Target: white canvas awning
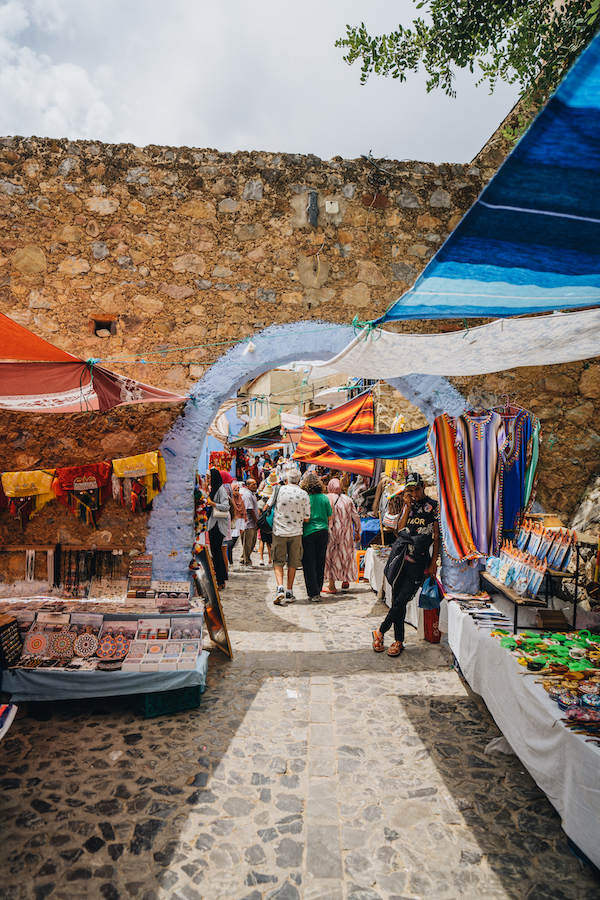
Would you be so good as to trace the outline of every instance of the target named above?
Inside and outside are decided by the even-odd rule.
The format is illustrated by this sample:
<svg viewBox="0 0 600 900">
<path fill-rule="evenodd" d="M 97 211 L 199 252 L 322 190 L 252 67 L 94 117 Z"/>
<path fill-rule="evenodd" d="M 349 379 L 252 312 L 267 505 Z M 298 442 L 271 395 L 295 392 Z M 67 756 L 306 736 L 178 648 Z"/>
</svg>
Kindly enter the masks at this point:
<svg viewBox="0 0 600 900">
<path fill-rule="evenodd" d="M 363 331 L 339 354 L 324 364 L 327 368 L 371 379 L 386 379 L 414 374 L 453 376 L 485 374 L 523 366 L 542 366 L 582 360 L 600 355 L 600 308 L 573 313 L 554 313 L 548 316 L 498 319 L 486 325 L 444 334 L 396 334 L 379 329 Z M 319 372 L 320 364 L 314 364 L 313 372 Z"/>
</svg>

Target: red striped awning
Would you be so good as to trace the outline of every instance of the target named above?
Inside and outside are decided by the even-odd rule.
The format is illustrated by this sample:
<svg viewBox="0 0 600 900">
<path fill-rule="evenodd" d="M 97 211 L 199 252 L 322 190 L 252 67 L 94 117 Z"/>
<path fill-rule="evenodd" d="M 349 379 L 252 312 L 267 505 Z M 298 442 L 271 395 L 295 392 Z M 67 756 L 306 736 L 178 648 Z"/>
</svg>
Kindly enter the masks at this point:
<svg viewBox="0 0 600 900">
<path fill-rule="evenodd" d="M 310 419 L 311 425 L 335 431 L 359 434 L 373 433 L 374 425 L 373 396 L 371 391 L 366 391 L 341 406 Z M 303 429 L 299 443 L 293 458 L 302 462 L 312 463 L 330 468 L 371 477 L 374 470 L 374 459 L 369 459 L 348 461 L 343 459 L 329 449 L 328 445 L 315 433 L 312 427 L 306 424 Z"/>
</svg>

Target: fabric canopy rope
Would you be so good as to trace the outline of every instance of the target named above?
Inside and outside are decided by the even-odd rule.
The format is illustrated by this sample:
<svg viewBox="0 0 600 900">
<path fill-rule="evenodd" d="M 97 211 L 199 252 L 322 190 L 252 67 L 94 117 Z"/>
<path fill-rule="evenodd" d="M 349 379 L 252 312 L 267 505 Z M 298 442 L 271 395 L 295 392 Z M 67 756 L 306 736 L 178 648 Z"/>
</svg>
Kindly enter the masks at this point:
<svg viewBox="0 0 600 900">
<path fill-rule="evenodd" d="M 317 435 L 323 439 L 332 451 L 339 455 L 342 459 L 351 460 L 358 458 L 372 457 L 382 459 L 408 459 L 425 453 L 427 449 L 427 438 L 429 425 L 419 429 L 404 433 L 382 434 L 356 434 L 342 433 L 320 428 L 313 428 Z"/>
<path fill-rule="evenodd" d="M 600 36 L 596 37 L 576 62 L 555 93 L 475 203 L 414 284 L 376 323 L 390 320 L 503 316 L 600 305 Z"/>
<path fill-rule="evenodd" d="M 521 366 L 538 366 L 562 363 L 596 357 L 600 351 L 600 309 L 570 313 L 557 313 L 547 316 L 519 319 L 499 319 L 486 325 L 444 334 L 399 334 L 380 330 L 358 336 L 338 355 L 323 365 L 344 372 L 350 370 L 371 379 L 401 377 L 412 373 L 449 376 L 485 374 Z"/>
</svg>

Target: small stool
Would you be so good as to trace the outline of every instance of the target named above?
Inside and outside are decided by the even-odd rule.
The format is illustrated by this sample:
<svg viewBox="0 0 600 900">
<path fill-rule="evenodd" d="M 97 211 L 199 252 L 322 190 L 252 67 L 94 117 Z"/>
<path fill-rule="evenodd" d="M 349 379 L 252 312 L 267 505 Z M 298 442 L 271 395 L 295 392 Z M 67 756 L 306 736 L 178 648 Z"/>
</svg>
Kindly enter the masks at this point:
<svg viewBox="0 0 600 900">
<path fill-rule="evenodd" d="M 358 571 L 358 581 L 364 581 L 368 580 L 364 577 L 364 557 L 367 549 L 362 549 L 356 552 L 356 559 Z"/>
</svg>

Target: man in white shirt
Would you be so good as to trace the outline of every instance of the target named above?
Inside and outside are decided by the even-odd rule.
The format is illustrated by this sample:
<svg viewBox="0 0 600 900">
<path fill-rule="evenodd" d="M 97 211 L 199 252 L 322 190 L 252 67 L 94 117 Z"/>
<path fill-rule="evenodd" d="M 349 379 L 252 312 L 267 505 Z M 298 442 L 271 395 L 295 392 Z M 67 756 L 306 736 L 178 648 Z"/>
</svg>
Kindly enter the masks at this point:
<svg viewBox="0 0 600 900">
<path fill-rule="evenodd" d="M 304 522 L 308 521 L 311 513 L 309 495 L 297 485 L 302 477 L 298 468 L 292 468 L 287 471 L 287 483 L 274 492 L 268 506 L 274 505 L 272 556 L 277 586 L 274 604 L 293 603 L 295 599 L 292 590 L 297 569 L 300 565 L 303 553 L 302 537 Z M 283 568 L 287 561 L 287 591 L 283 586 Z"/>
<path fill-rule="evenodd" d="M 241 488 L 240 493 L 244 502 L 246 510 L 246 521 L 241 525 L 242 551 L 241 564 L 244 566 L 251 566 L 251 554 L 254 548 L 257 536 L 258 506 L 256 495 L 257 485 L 255 479 L 248 479 L 245 485 Z"/>
</svg>

